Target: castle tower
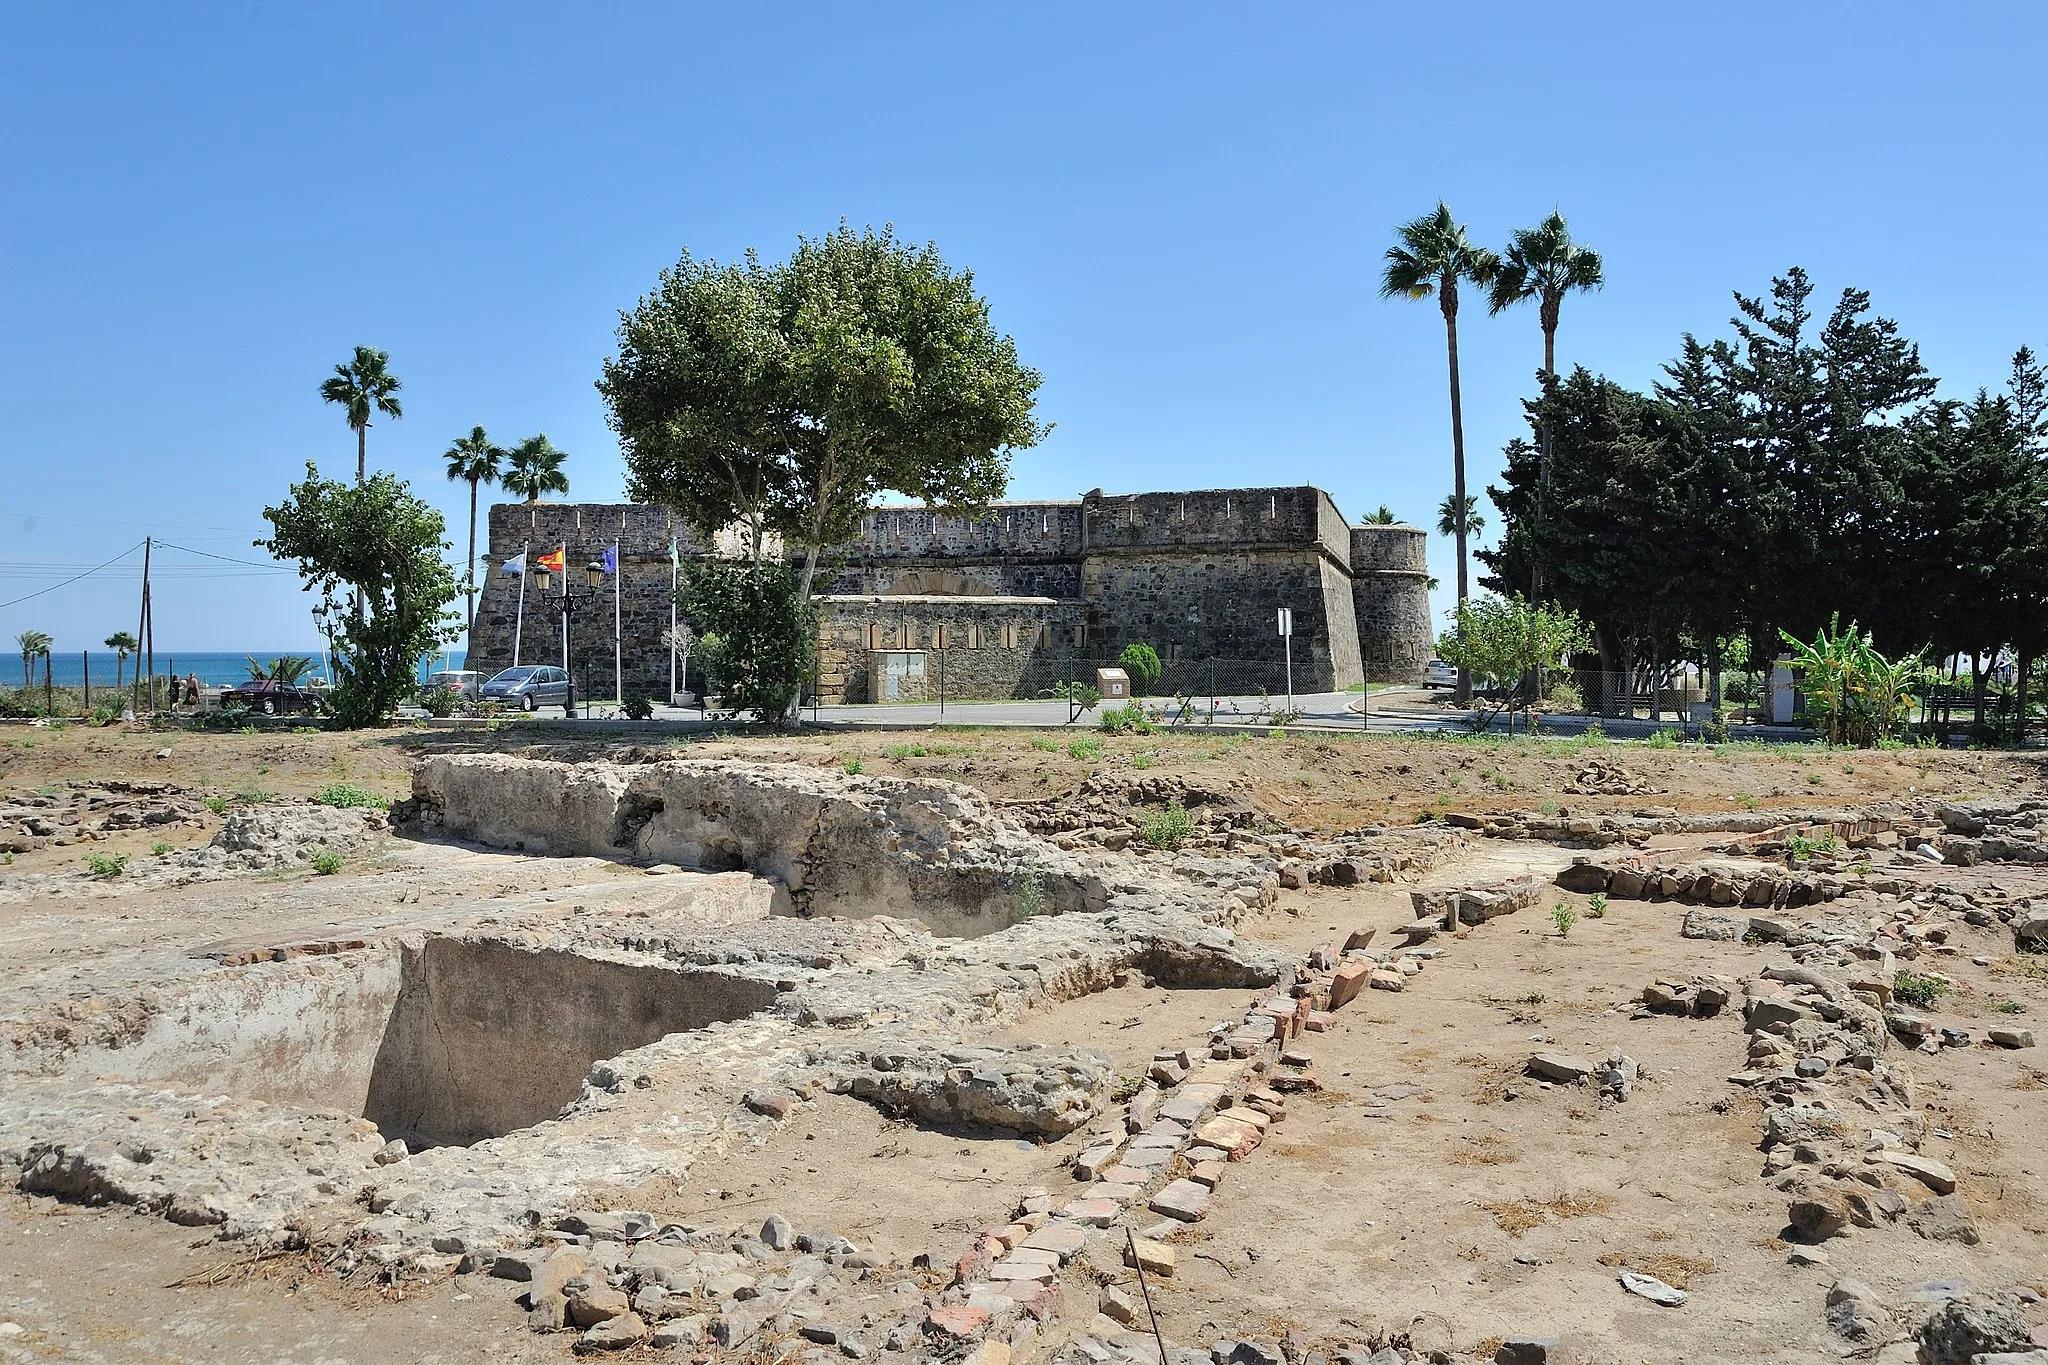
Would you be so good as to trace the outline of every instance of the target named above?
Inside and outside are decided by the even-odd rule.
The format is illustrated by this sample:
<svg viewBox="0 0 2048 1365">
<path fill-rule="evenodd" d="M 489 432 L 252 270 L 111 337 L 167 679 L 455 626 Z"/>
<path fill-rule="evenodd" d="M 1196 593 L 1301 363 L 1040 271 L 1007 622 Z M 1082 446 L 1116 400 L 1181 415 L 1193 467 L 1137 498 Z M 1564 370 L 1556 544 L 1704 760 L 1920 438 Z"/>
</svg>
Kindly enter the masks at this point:
<svg viewBox="0 0 2048 1365">
<path fill-rule="evenodd" d="M 1350 562 L 1357 633 L 1367 678 L 1373 682 L 1420 683 L 1424 665 L 1433 654 L 1434 636 L 1429 613 L 1426 532 L 1413 526 L 1369 524 L 1350 527 Z"/>
</svg>

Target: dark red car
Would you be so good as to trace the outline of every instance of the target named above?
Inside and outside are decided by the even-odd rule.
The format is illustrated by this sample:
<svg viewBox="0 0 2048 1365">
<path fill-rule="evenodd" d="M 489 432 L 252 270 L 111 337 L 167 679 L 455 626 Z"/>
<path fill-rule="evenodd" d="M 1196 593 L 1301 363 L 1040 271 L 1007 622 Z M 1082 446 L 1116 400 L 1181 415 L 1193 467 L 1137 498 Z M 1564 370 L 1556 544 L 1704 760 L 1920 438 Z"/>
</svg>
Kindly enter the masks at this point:
<svg viewBox="0 0 2048 1365">
<path fill-rule="evenodd" d="M 310 689 L 269 679 L 253 679 L 224 690 L 220 697 L 220 706 L 241 705 L 266 715 L 287 714 L 318 714 L 323 706 L 321 694 Z"/>
</svg>

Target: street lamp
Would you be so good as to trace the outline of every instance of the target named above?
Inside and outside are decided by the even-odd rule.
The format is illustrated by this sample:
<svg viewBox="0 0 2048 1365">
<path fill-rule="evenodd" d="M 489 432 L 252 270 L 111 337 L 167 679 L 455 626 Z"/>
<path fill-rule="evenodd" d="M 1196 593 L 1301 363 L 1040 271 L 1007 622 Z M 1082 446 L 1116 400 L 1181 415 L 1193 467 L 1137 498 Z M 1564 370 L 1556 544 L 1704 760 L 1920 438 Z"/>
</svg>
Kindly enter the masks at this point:
<svg viewBox="0 0 2048 1365">
<path fill-rule="evenodd" d="M 605 576 L 604 566 L 595 560 L 585 565 L 587 591 L 579 593 L 570 590 L 566 578 L 563 592 L 555 598 L 563 619 L 564 653 L 564 670 L 568 677 L 565 714 L 575 719 L 574 676 L 569 656 L 573 617 L 579 607 L 598 600 Z M 547 600 L 552 575 L 545 566 L 537 568 L 537 586 L 543 600 Z"/>
</svg>

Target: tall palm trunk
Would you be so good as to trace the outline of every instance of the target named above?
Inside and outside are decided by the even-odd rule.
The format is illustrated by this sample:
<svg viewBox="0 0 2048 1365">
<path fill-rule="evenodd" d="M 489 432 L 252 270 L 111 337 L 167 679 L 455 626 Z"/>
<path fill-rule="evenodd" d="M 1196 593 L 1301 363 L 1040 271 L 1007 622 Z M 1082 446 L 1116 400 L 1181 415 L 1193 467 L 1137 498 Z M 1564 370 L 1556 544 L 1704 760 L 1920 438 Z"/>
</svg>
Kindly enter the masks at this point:
<svg viewBox="0 0 2048 1365">
<path fill-rule="evenodd" d="M 358 475 L 357 479 L 359 486 L 366 481 L 366 426 L 358 426 Z"/>
<path fill-rule="evenodd" d="M 479 481 L 474 478 L 469 480 L 471 491 L 469 515 L 468 556 L 467 626 L 469 635 L 473 637 L 476 592 L 475 583 L 475 548 L 478 487 Z"/>
<path fill-rule="evenodd" d="M 1456 323 L 1458 304 L 1455 277 L 1443 279 L 1439 292 L 1440 304 L 1447 326 L 1447 345 L 1454 465 L 1455 546 L 1457 562 L 1457 601 L 1461 606 L 1469 595 L 1467 557 L 1466 477 L 1462 421 L 1462 408 Z M 1460 668 L 1455 698 L 1459 705 L 1469 703 L 1471 695 L 1471 681 L 1468 673 Z"/>
</svg>

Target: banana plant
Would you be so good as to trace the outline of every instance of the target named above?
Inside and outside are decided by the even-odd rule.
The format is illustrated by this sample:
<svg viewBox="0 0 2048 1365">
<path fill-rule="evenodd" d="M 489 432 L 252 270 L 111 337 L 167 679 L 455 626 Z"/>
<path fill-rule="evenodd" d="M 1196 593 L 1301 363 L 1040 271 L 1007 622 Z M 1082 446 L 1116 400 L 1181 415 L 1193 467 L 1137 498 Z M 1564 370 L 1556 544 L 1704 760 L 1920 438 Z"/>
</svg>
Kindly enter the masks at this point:
<svg viewBox="0 0 2048 1365">
<path fill-rule="evenodd" d="M 1781 636 L 1793 652 L 1788 666 L 1800 676 L 1807 720 L 1819 729 L 1827 744 L 1871 748 L 1889 738 L 1909 720 L 1915 700 L 1911 688 L 1924 676 L 1925 664 L 1918 654 L 1888 661 L 1853 622 L 1844 630 L 1837 615 L 1809 643 L 1781 630 Z"/>
</svg>

